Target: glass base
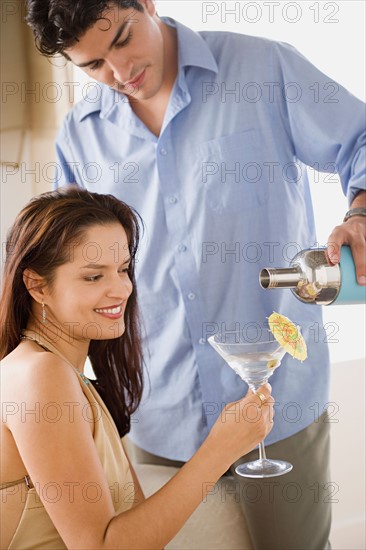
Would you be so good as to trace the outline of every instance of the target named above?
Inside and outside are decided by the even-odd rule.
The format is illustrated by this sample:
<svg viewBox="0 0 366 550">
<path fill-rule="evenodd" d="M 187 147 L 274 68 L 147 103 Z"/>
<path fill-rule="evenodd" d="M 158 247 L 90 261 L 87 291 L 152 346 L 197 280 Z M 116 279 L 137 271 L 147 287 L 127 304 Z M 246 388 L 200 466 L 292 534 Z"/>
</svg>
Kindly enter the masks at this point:
<svg viewBox="0 0 366 550">
<path fill-rule="evenodd" d="M 263 459 L 259 459 L 254 461 L 246 463 L 240 464 L 235 470 L 238 475 L 243 477 L 256 478 L 262 478 L 273 477 L 283 475 L 289 472 L 293 469 L 293 465 L 285 461 L 279 460 Z"/>
</svg>

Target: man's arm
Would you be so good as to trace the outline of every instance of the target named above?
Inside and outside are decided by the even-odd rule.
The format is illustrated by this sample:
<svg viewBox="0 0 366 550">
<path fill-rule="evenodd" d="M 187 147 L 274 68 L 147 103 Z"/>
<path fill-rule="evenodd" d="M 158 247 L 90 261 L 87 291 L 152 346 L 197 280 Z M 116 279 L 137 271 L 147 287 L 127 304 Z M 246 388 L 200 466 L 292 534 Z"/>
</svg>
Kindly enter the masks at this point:
<svg viewBox="0 0 366 550">
<path fill-rule="evenodd" d="M 287 100 L 280 103 L 283 120 L 287 126 L 292 139 L 296 157 L 308 166 L 316 166 L 320 172 L 337 172 L 351 208 L 365 207 L 366 198 L 365 183 L 366 153 L 366 139 L 364 118 L 365 112 L 365 104 L 353 96 L 344 88 L 322 73 L 291 46 L 284 44 L 277 44 L 275 49 L 281 70 L 284 86 L 289 83 L 297 86 L 299 93 L 297 101 Z M 345 244 L 350 245 L 355 262 L 357 276 L 359 284 L 366 285 L 366 220 L 364 216 L 354 216 L 334 228 L 329 237 L 327 251 L 329 259 L 334 264 L 339 262 L 341 245 Z M 310 93 L 315 89 L 319 91 L 318 95 Z"/>
<path fill-rule="evenodd" d="M 338 264 L 340 257 L 340 248 L 343 244 L 350 245 L 355 263 L 357 279 L 360 285 L 366 285 L 366 216 L 360 215 L 350 217 L 347 221 L 334 228 L 328 239 L 328 257 L 333 264 Z M 362 208 L 366 209 L 366 191 L 360 191 L 355 197 L 351 204 L 350 208 Z"/>
<path fill-rule="evenodd" d="M 351 208 L 366 208 L 366 191 L 360 191 L 356 196 L 351 205 Z"/>
</svg>

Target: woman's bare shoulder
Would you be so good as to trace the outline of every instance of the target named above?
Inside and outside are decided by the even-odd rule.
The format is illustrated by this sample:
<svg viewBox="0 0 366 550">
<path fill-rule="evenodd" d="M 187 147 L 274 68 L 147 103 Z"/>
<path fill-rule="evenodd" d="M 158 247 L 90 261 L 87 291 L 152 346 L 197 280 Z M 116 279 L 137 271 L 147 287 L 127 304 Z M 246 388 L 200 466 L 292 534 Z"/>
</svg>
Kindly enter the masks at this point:
<svg viewBox="0 0 366 550">
<path fill-rule="evenodd" d="M 51 352 L 39 349 L 33 343 L 20 343 L 13 351 L 2 360 L 1 364 L 2 402 L 39 402 L 46 399 L 65 400 L 81 397 L 82 391 L 75 371 L 65 360 Z"/>
</svg>

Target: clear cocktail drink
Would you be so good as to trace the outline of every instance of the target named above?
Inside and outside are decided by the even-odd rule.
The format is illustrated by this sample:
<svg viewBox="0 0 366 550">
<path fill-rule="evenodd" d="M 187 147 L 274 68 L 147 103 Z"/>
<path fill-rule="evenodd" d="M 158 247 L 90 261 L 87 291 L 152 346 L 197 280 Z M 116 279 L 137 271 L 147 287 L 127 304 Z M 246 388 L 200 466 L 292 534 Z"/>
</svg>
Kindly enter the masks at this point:
<svg viewBox="0 0 366 550">
<path fill-rule="evenodd" d="M 209 337 L 208 341 L 212 346 L 229 365 L 249 386 L 254 391 L 267 382 L 269 378 L 280 364 L 285 352 L 284 348 L 274 339 L 270 331 L 264 330 L 261 334 L 249 335 L 243 331 L 222 333 Z M 292 465 L 286 461 L 267 459 L 265 452 L 263 440 L 259 445 L 259 459 L 251 462 L 240 464 L 236 469 L 237 474 L 245 477 L 258 478 L 272 477 L 282 475 L 292 470 Z"/>
</svg>

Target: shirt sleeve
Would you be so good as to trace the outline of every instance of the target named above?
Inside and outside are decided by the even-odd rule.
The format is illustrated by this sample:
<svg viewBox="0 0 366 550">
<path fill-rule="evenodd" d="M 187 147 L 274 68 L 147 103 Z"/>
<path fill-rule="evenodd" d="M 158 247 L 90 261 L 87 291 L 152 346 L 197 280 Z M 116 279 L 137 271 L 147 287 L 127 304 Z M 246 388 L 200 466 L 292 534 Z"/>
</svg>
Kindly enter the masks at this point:
<svg viewBox="0 0 366 550">
<path fill-rule="evenodd" d="M 277 95 L 280 99 L 277 104 L 281 110 L 281 116 L 291 135 L 296 157 L 307 165 L 321 172 L 338 172 L 343 190 L 350 204 L 358 191 L 366 188 L 365 167 L 366 161 L 365 104 L 354 96 L 343 87 L 320 71 L 292 46 L 282 43 L 277 43 L 274 49 L 273 64 L 274 85 L 277 83 L 279 73 L 281 81 Z"/>
<path fill-rule="evenodd" d="M 68 137 L 67 124 L 68 126 L 68 118 L 67 116 L 57 135 L 55 147 L 56 149 L 56 155 L 57 169 L 55 173 L 54 189 L 68 185 L 82 185 L 78 176 L 78 167 L 79 163 L 73 158 L 72 151 Z"/>
</svg>

